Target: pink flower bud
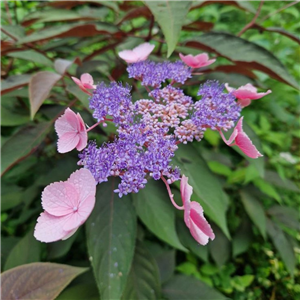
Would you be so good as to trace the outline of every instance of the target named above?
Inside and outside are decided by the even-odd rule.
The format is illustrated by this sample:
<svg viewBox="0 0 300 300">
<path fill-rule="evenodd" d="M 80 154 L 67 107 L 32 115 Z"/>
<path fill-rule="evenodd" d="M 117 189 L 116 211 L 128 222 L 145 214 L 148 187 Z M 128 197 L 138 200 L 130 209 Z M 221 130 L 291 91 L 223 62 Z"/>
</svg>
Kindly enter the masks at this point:
<svg viewBox="0 0 300 300">
<path fill-rule="evenodd" d="M 90 74 L 86 73 L 85 73 L 81 75 L 80 80 L 79 79 L 75 77 L 71 77 L 73 80 L 79 87 L 82 91 L 90 95 L 92 94 L 86 89 L 94 89 L 97 87 L 94 85 L 94 81 L 93 78 Z"/>
</svg>

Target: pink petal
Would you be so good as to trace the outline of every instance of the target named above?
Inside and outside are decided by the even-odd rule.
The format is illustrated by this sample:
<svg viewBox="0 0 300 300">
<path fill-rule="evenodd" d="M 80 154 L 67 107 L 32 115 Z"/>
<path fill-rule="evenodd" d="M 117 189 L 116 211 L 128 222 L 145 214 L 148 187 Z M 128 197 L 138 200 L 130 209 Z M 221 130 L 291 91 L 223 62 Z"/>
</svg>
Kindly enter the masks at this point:
<svg viewBox="0 0 300 300">
<path fill-rule="evenodd" d="M 118 53 L 119 57 L 126 61 L 128 63 L 133 63 L 138 61 L 138 57 L 136 53 L 132 50 L 124 50 Z"/>
<path fill-rule="evenodd" d="M 76 228 L 84 223 L 87 219 L 91 213 L 94 207 L 95 203 L 95 196 L 88 196 L 90 197 L 86 198 L 84 202 L 82 202 L 78 208 L 78 210 L 68 215 L 68 218 L 66 218 L 66 222 L 64 223 L 63 228 L 66 231 L 70 231 Z"/>
<path fill-rule="evenodd" d="M 133 49 L 133 51 L 136 55 L 138 59 L 138 61 L 142 61 L 146 60 L 155 47 L 155 45 L 148 43 L 143 43 Z"/>
<path fill-rule="evenodd" d="M 198 65 L 196 61 L 195 60 L 194 56 L 190 55 L 190 54 L 185 56 L 180 53 L 179 55 L 182 61 L 187 65 L 193 68 L 197 68 L 197 64 Z"/>
<path fill-rule="evenodd" d="M 202 245 L 206 245 L 208 243 L 209 237 L 201 231 L 193 221 L 191 221 L 190 230 L 191 234 L 193 237 L 198 243 Z"/>
<path fill-rule="evenodd" d="M 229 86 L 228 83 L 225 83 L 225 87 L 229 93 L 230 92 L 235 91 L 235 89 Z"/>
<path fill-rule="evenodd" d="M 73 208 L 79 206 L 79 195 L 77 191 L 74 186 L 66 182 L 56 182 L 47 186 L 44 190 L 42 194 L 42 205 L 46 212 L 52 215 L 57 216 L 63 216 L 69 214 L 73 212 Z"/>
<path fill-rule="evenodd" d="M 86 127 L 82 118 L 80 114 L 78 113 L 77 112 L 78 126 L 78 131 L 79 141 L 76 147 L 77 150 L 80 151 L 84 149 L 86 147 L 88 138 L 87 131 Z"/>
<path fill-rule="evenodd" d="M 90 95 L 91 95 L 89 91 L 87 91 L 87 90 L 83 84 L 80 80 L 74 77 L 71 77 L 73 80 L 79 87 L 82 91 Z"/>
<path fill-rule="evenodd" d="M 232 133 L 231 136 L 230 136 L 228 141 L 224 143 L 226 143 L 228 145 L 230 145 L 235 139 L 238 134 L 238 130 L 235 128 Z"/>
<path fill-rule="evenodd" d="M 89 170 L 83 168 L 78 170 L 71 174 L 70 178 L 67 181 L 68 183 L 73 185 L 77 192 L 79 196 L 79 206 L 80 208 L 83 202 L 88 198 L 92 196 L 93 197 L 95 198 L 96 190 L 96 182 L 93 176 Z"/>
<path fill-rule="evenodd" d="M 83 75 L 82 73 L 80 80 L 81 78 L 81 82 L 84 86 L 85 85 L 93 86 L 94 81 L 93 78 L 90 74 L 86 73 L 84 73 Z"/>
<path fill-rule="evenodd" d="M 78 144 L 80 140 L 80 139 L 79 135 L 75 132 L 68 132 L 70 133 L 65 133 L 64 135 L 60 137 L 57 144 L 57 148 L 59 153 L 65 153 L 70 151 L 74 149 Z"/>
<path fill-rule="evenodd" d="M 190 199 L 193 192 L 193 188 L 188 183 L 188 176 L 187 178 L 184 174 L 181 179 L 180 188 L 181 195 L 182 201 L 184 205 L 184 219 L 187 227 L 191 226 L 190 225 Z"/>
<path fill-rule="evenodd" d="M 205 218 L 203 214 L 203 209 L 199 203 L 194 201 L 192 202 L 191 203 L 191 208 L 190 217 L 191 219 L 194 223 L 202 232 L 213 240 L 215 237 L 211 227 Z"/>
<path fill-rule="evenodd" d="M 251 104 L 251 100 L 249 99 L 238 99 L 238 102 L 242 108 L 249 106 Z"/>
<path fill-rule="evenodd" d="M 66 133 L 72 132 L 77 130 L 78 124 L 77 126 L 78 120 L 76 115 L 71 109 L 67 108 L 62 116 L 58 118 L 55 122 L 55 129 L 59 137 Z"/>
<path fill-rule="evenodd" d="M 257 158 L 262 156 L 262 155 L 256 148 L 253 144 L 249 137 L 247 135 L 243 130 L 242 125 L 243 117 L 241 117 L 237 124 L 236 128 L 238 131 L 238 133 L 235 139 L 235 144 L 232 144 L 238 146 L 246 155 L 252 158 Z"/>
<path fill-rule="evenodd" d="M 70 236 L 75 231 L 64 231 L 63 226 L 66 221 L 67 216 L 60 217 L 54 216 L 51 215 L 46 212 L 42 212 L 37 221 L 37 223 L 35 227 L 34 235 L 37 240 L 44 242 L 52 242 L 64 239 Z"/>
</svg>

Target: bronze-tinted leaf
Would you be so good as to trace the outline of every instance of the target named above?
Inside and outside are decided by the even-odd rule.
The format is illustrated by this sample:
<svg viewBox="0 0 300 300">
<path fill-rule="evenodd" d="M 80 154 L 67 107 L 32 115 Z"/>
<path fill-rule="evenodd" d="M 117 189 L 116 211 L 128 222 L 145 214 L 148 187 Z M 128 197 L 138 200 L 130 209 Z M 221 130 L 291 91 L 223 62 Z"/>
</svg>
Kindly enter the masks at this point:
<svg viewBox="0 0 300 300">
<path fill-rule="evenodd" d="M 76 277 L 87 270 L 87 268 L 80 268 L 61 264 L 49 263 L 31 263 L 14 268 L 2 273 L 1 281 L 2 285 L 1 297 L 6 300 L 25 299 L 36 299 L 51 300 L 55 299 L 64 288 Z"/>
<path fill-rule="evenodd" d="M 60 59 L 56 59 L 54 63 L 54 67 L 57 72 L 62 75 L 64 75 L 67 70 L 73 63 L 80 64 L 80 60 L 79 58 L 75 58 L 75 59 L 71 61 L 72 60 Z"/>
<path fill-rule="evenodd" d="M 30 74 L 24 74 L 20 75 L 15 75 L 11 76 L 6 79 L 1 81 L 1 95 L 3 95 L 9 92 L 26 85 L 29 83 L 31 76 Z"/>
<path fill-rule="evenodd" d="M 29 84 L 29 95 L 31 114 L 31 116 L 32 120 L 34 116 L 44 101 L 48 96 L 51 90 L 55 84 L 62 76 L 58 74 L 52 72 L 46 71 L 41 71 L 32 76 L 30 81 Z"/>
</svg>

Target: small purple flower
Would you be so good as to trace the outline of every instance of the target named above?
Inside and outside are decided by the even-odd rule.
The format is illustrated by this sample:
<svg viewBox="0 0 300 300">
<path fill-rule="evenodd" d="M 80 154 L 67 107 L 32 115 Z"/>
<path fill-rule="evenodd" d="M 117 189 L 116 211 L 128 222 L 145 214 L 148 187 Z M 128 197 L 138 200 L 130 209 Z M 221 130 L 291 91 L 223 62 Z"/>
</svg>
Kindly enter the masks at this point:
<svg viewBox="0 0 300 300">
<path fill-rule="evenodd" d="M 198 95 L 202 96 L 200 100 L 195 103 L 194 108 L 195 110 L 193 115 L 192 120 L 197 127 L 202 128 L 210 128 L 213 130 L 222 130 L 226 131 L 234 126 L 234 124 L 238 119 L 240 115 L 241 110 L 241 106 L 236 103 L 234 95 L 230 93 L 223 93 L 224 88 L 224 84 L 220 84 L 216 81 L 207 81 L 205 84 L 201 85 L 199 90 Z"/>
</svg>

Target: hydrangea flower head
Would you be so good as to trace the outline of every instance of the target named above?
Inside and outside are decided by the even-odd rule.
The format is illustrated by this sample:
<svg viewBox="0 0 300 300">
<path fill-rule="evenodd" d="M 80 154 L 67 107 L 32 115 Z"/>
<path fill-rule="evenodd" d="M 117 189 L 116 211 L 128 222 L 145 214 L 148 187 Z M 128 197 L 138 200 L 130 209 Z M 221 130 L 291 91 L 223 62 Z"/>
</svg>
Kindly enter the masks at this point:
<svg viewBox="0 0 300 300">
<path fill-rule="evenodd" d="M 42 194 L 42 205 L 45 211 L 38 218 L 34 233 L 36 239 L 43 242 L 52 242 L 70 237 L 71 235 L 75 233 L 79 226 L 85 222 L 93 209 L 95 203 L 96 183 L 91 173 L 86 169 L 80 169 L 71 174 L 70 178 L 64 182 L 56 182 L 49 185 L 45 188 Z"/>
<path fill-rule="evenodd" d="M 191 55 L 191 54 L 184 56 L 184 55 L 180 53 L 179 55 L 182 61 L 187 65 L 192 68 L 199 68 L 207 66 L 215 62 L 216 60 L 217 59 L 213 59 L 209 60 L 209 57 L 207 53 L 202 53 L 195 56 Z"/>
<path fill-rule="evenodd" d="M 226 83 L 225 85 L 226 89 L 230 92 L 238 99 L 238 103 L 243 107 L 250 105 L 252 100 L 256 100 L 261 98 L 271 93 L 273 91 L 269 90 L 264 93 L 258 93 L 256 88 L 251 84 L 249 83 L 236 89 L 235 89 L 231 87 Z"/>
<path fill-rule="evenodd" d="M 146 60 L 150 54 L 153 50 L 155 46 L 149 43 L 143 43 L 131 50 L 124 50 L 118 53 L 119 56 L 128 63 L 134 63 Z"/>
<path fill-rule="evenodd" d="M 87 132 L 86 127 L 79 113 L 75 114 L 71 109 L 67 108 L 64 114 L 56 120 L 55 125 L 55 129 L 59 137 L 57 145 L 58 152 L 63 153 L 69 152 L 75 148 L 79 151 L 83 150 L 87 144 Z"/>
</svg>

